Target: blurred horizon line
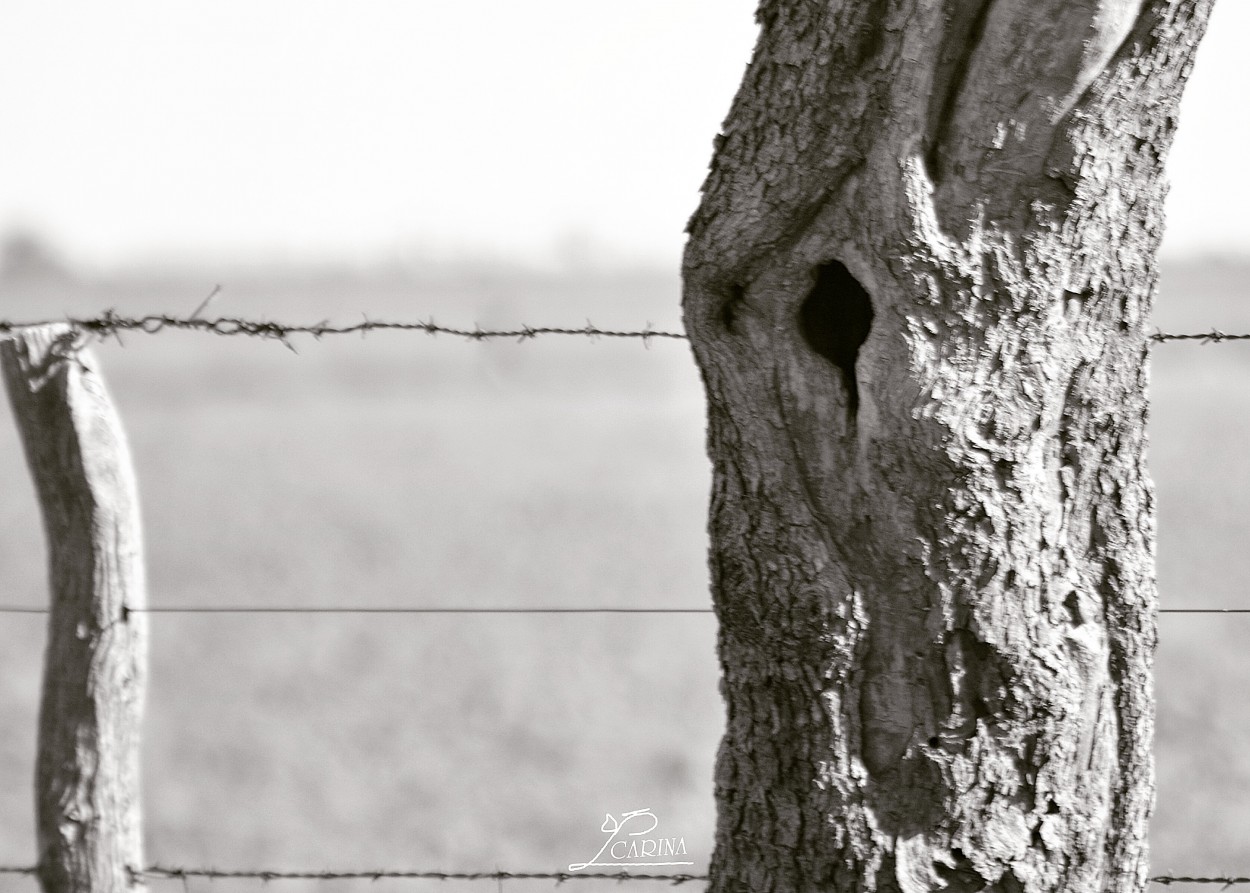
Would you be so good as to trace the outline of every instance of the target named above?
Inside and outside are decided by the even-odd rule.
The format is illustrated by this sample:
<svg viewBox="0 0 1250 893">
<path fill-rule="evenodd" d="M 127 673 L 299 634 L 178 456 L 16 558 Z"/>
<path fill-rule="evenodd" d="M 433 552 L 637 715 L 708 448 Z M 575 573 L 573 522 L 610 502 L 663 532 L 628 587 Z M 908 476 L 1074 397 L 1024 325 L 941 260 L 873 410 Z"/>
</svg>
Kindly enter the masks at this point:
<svg viewBox="0 0 1250 893">
<path fill-rule="evenodd" d="M 136 256 L 116 263 L 90 263 L 64 250 L 59 242 L 41 230 L 16 227 L 0 232 L 0 281 L 79 283 L 214 276 L 227 276 L 248 279 L 422 280 L 473 277 L 513 277 L 530 279 L 681 275 L 680 251 L 672 260 L 655 255 L 634 257 L 592 240 L 573 238 L 546 256 L 526 257 L 488 247 L 466 245 L 447 250 L 427 251 L 420 246 L 365 258 L 330 256 L 320 259 L 287 256 L 284 252 L 247 251 L 234 256 L 215 253 Z M 1160 268 L 1203 266 L 1229 269 L 1250 266 L 1250 251 L 1217 246 L 1160 252 Z"/>
</svg>

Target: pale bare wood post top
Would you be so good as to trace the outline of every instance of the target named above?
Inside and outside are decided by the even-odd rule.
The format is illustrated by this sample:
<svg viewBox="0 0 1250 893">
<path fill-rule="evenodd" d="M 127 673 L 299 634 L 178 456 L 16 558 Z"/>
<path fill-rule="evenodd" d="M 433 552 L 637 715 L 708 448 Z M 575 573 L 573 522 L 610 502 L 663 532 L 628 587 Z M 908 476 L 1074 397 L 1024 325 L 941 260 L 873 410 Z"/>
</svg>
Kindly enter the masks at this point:
<svg viewBox="0 0 1250 893">
<path fill-rule="evenodd" d="M 40 504 L 49 556 L 50 608 L 36 771 L 36 805 L 39 877 L 46 893 L 122 893 L 142 885 L 134 870 L 143 867 L 139 789 L 139 738 L 146 668 L 146 616 L 133 610 L 145 606 L 145 581 L 136 484 L 124 431 L 90 353 L 80 349 L 79 333 L 61 324 L 22 330 L 0 341 L 0 365 Z"/>
</svg>

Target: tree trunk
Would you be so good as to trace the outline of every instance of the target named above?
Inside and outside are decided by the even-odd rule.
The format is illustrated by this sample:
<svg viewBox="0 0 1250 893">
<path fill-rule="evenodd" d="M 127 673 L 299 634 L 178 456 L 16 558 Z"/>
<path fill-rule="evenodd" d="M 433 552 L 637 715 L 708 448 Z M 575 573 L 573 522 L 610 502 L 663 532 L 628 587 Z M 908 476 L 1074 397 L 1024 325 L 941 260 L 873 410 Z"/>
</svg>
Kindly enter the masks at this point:
<svg viewBox="0 0 1250 893">
<path fill-rule="evenodd" d="M 1155 643 L 1154 504 L 1145 465 L 1149 319 L 1165 189 L 1162 166 L 1176 124 L 1176 106 L 1212 0 L 763 0 L 757 15 L 763 31 L 717 146 L 684 259 L 684 316 L 708 395 L 709 453 L 714 466 L 710 562 L 728 721 L 716 768 L 718 819 L 711 891 L 1141 891 L 1147 880 L 1146 824 L 1153 802 L 1151 661 Z"/>
</svg>

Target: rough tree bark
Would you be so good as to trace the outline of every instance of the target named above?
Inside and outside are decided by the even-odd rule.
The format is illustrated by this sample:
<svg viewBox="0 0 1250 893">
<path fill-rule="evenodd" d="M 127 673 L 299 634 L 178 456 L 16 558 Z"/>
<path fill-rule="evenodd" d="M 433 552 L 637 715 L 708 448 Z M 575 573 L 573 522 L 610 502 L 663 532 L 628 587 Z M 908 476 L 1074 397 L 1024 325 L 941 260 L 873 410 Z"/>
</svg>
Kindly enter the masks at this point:
<svg viewBox="0 0 1250 893">
<path fill-rule="evenodd" d="M 1151 661 L 1156 637 L 1153 494 L 1144 461 L 1149 320 L 1165 190 L 1163 169 L 1182 89 L 1213 0 L 762 0 L 760 39 L 722 133 L 690 232 L 684 267 L 684 317 L 708 395 L 708 446 L 714 469 L 710 560 L 728 724 L 716 766 L 718 822 L 711 891 L 1141 891 L 1147 880 L 1146 824 L 1153 802 Z"/>
<path fill-rule="evenodd" d="M 0 342 L 0 366 L 40 502 L 48 550 L 50 605 L 36 768 L 36 807 L 39 878 L 45 893 L 130 893 L 144 884 L 136 873 L 143 868 L 139 792 L 139 738 L 146 670 L 145 583 L 136 485 L 124 431 L 90 353 L 78 349 L 79 334 L 66 325 L 25 329 Z"/>
</svg>

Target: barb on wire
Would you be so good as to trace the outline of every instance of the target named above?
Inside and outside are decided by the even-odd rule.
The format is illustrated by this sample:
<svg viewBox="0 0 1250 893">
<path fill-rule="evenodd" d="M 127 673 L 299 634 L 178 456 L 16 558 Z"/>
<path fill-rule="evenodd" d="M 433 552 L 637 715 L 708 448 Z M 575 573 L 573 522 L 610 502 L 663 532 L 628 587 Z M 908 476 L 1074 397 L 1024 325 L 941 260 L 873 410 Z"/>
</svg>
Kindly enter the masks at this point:
<svg viewBox="0 0 1250 893">
<path fill-rule="evenodd" d="M 189 318 L 194 319 L 199 318 L 201 313 L 207 309 L 208 307 L 222 291 L 222 285 L 216 284 L 208 295 L 196 308 Z"/>
<path fill-rule="evenodd" d="M 205 308 L 202 304 L 191 317 L 184 317 L 162 314 L 126 316 L 109 309 L 95 317 L 75 317 L 27 322 L 0 320 L 0 334 L 37 326 L 65 323 L 102 337 L 131 331 L 153 334 L 168 330 L 191 330 L 226 336 L 243 335 L 287 342 L 291 335 L 306 334 L 318 338 L 329 335 L 362 334 L 377 331 L 408 331 L 436 335 L 444 334 L 475 341 L 494 339 L 528 340 L 545 335 L 581 336 L 595 338 L 637 338 L 648 344 L 651 338 L 687 340 L 685 333 L 655 329 L 649 324 L 638 330 L 603 329 L 588 321 L 584 327 L 522 326 L 510 329 L 463 328 L 440 325 L 431 319 L 414 321 L 381 321 L 365 317 L 357 323 L 334 324 L 326 320 L 312 324 L 298 324 L 238 317 L 201 318 L 198 314 Z"/>
</svg>

